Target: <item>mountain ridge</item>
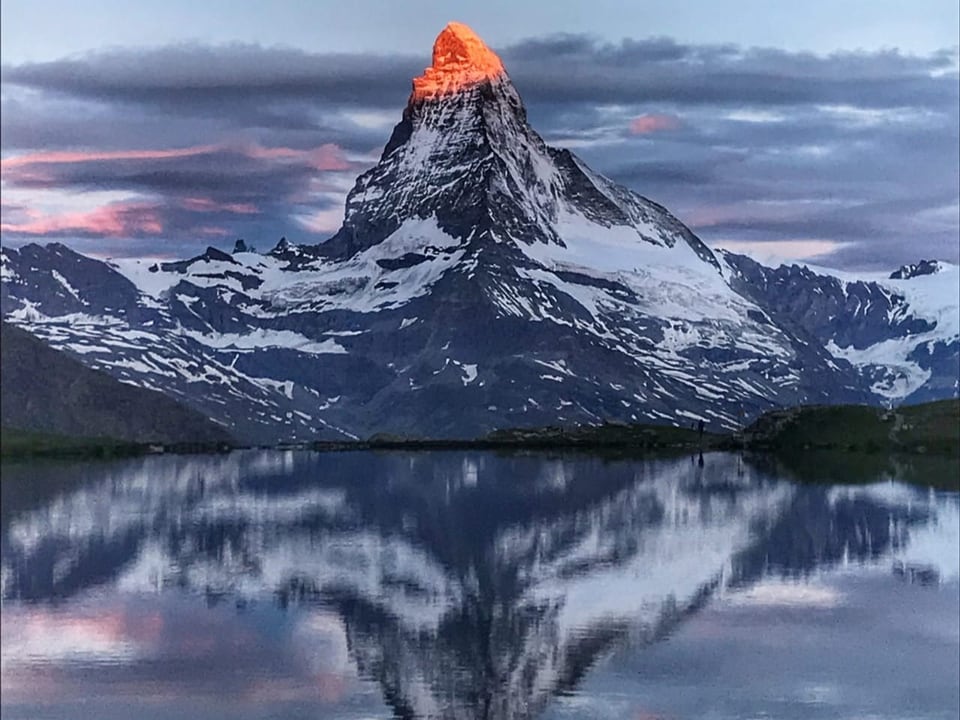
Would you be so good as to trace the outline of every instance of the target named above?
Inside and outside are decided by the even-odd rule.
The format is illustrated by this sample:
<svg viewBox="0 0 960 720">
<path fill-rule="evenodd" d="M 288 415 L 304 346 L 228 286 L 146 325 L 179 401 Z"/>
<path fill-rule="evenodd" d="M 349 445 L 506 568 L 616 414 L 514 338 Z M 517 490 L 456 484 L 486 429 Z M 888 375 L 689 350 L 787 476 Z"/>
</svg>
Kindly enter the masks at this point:
<svg viewBox="0 0 960 720">
<path fill-rule="evenodd" d="M 195 411 L 158 392 L 122 384 L 105 373 L 90 369 L 67 354 L 51 348 L 29 333 L 3 322 L 0 355 L 2 398 L 2 424 L 4 428 L 55 433 L 69 437 L 84 437 L 145 443 L 211 442 L 233 443 L 230 433 Z"/>
</svg>

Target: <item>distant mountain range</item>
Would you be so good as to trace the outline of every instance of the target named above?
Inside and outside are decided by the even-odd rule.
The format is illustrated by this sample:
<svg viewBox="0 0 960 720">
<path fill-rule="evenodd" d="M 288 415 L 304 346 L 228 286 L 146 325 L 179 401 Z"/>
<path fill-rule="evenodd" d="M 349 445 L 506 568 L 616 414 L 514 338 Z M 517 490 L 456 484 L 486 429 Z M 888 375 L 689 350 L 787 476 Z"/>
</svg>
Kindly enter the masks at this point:
<svg viewBox="0 0 960 720">
<path fill-rule="evenodd" d="M 161 393 L 125 384 L 102 372 L 90 369 L 66 353 L 55 350 L 29 333 L 3 322 L 0 334 L 0 424 L 6 429 L 27 430 L 76 437 L 105 438 L 143 443 L 231 442 L 230 433 L 204 416 Z"/>
<path fill-rule="evenodd" d="M 466 26 L 451 24 L 437 37 L 432 67 L 414 82 L 414 92 L 377 165 L 359 177 L 347 199 L 344 225 L 330 240 L 314 246 L 282 242 L 262 256 L 240 244 L 232 255 L 213 248 L 180 262 L 92 259 L 59 244 L 2 249 L 2 302 L 4 318 L 117 379 L 165 393 L 228 426 L 238 437 L 255 441 L 366 436 L 376 432 L 441 437 L 476 436 L 498 428 L 611 421 L 689 424 L 702 420 L 711 428 L 732 428 L 770 408 L 808 403 L 892 404 L 957 396 L 960 371 L 960 268 L 930 261 L 889 274 L 862 277 L 799 266 L 769 268 L 741 255 L 712 251 L 666 209 L 595 173 L 570 151 L 548 147 L 528 123 L 522 102 L 497 57 Z"/>
</svg>

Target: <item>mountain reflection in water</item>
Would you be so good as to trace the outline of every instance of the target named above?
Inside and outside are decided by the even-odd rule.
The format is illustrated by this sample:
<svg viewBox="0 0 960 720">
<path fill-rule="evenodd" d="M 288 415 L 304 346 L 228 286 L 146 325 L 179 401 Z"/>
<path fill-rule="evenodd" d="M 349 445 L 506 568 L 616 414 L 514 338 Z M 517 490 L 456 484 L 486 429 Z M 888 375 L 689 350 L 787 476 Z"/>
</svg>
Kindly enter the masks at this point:
<svg viewBox="0 0 960 720">
<path fill-rule="evenodd" d="M 171 694 L 208 674 L 217 681 L 197 692 L 214 699 L 219 693 L 282 703 L 302 700 L 300 687 L 309 682 L 311 697 L 344 717 L 359 709 L 348 702 L 365 681 L 399 717 L 488 718 L 537 717 L 556 695 L 574 690 L 597 659 L 624 645 L 638 648 L 666 637 L 717 594 L 771 591 L 768 579 L 804 577 L 829 567 L 872 562 L 909 580 L 937 583 L 957 580 L 958 496 L 887 482 L 864 486 L 799 485 L 777 479 L 729 454 L 709 454 L 702 465 L 689 457 L 637 461 L 482 453 L 311 453 L 247 451 L 224 456 L 154 457 L 113 463 L 9 466 L 3 469 L 2 591 L 4 692 L 17 703 L 27 687 L 96 681 L 79 669 L 110 665 L 133 694 L 164 676 Z M 230 604 L 245 621 L 214 612 Z M 279 614 L 293 624 L 278 641 Z M 216 661 L 231 666 L 218 676 Z"/>
</svg>

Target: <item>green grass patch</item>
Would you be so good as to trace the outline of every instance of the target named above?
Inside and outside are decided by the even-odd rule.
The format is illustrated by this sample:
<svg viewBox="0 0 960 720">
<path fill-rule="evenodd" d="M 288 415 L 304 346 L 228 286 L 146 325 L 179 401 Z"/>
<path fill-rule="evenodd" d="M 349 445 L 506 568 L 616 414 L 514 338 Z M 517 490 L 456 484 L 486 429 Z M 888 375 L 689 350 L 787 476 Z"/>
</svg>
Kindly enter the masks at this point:
<svg viewBox="0 0 960 720">
<path fill-rule="evenodd" d="M 702 437 L 693 429 L 663 425 L 634 425 L 607 423 L 599 426 L 520 428 L 498 430 L 480 438 L 470 439 L 435 439 L 378 434 L 362 441 L 319 441 L 307 444 L 312 449 L 324 451 L 378 449 L 427 450 L 458 449 L 547 449 L 621 450 L 674 449 L 694 450 L 727 449 L 736 446 L 732 436 L 705 432 Z"/>
<path fill-rule="evenodd" d="M 233 449 L 233 445 L 221 442 L 169 443 L 138 443 L 102 437 L 78 437 L 4 427 L 0 429 L 0 455 L 5 459 L 40 457 L 89 458 L 119 458 L 160 452 L 191 453 L 224 452 Z"/>
<path fill-rule="evenodd" d="M 0 455 L 6 458 L 41 456 L 87 457 L 116 457 L 133 455 L 146 452 L 148 448 L 142 445 L 108 438 L 72 437 L 49 433 L 8 428 L 1 428 L 0 433 Z"/>
<path fill-rule="evenodd" d="M 955 399 L 889 409 L 861 406 L 806 406 L 766 413 L 744 432 L 744 443 L 749 447 L 759 449 L 792 450 L 827 449 L 866 453 L 882 452 L 932 454 L 956 457 L 960 454 L 960 400 Z"/>
</svg>

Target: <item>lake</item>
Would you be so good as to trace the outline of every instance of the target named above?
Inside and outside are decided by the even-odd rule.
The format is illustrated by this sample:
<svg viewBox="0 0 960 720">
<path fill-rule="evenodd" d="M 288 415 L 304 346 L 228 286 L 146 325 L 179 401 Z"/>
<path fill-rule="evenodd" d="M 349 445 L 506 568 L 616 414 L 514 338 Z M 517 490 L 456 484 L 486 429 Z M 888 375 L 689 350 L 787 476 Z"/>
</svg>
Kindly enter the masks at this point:
<svg viewBox="0 0 960 720">
<path fill-rule="evenodd" d="M 775 466 L 726 453 L 635 460 L 552 454 L 250 451 L 214 456 L 157 456 L 110 462 L 9 464 L 2 467 L 2 714 L 12 718 L 542 718 L 952 718 L 960 712 L 960 494 L 897 482 L 897 470 L 859 484 L 801 483 Z"/>
</svg>

